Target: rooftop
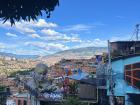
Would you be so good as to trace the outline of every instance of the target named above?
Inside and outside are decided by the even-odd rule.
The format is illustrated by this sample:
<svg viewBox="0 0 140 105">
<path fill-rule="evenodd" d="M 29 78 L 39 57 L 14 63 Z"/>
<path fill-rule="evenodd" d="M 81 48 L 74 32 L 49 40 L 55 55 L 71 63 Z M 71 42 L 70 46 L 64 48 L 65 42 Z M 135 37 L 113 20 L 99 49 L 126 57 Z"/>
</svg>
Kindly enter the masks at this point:
<svg viewBox="0 0 140 105">
<path fill-rule="evenodd" d="M 123 56 L 119 56 L 112 59 L 112 61 L 116 61 L 122 59 L 128 59 L 128 58 L 140 56 L 140 54 L 131 54 L 129 55 Z"/>
</svg>

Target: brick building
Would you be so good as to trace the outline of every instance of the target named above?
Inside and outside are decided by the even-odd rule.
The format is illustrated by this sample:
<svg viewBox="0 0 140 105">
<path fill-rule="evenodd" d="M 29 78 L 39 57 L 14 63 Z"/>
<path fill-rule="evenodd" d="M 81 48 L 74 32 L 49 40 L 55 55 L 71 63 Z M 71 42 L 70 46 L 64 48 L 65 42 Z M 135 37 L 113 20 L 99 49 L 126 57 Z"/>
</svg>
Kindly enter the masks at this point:
<svg viewBox="0 0 140 105">
<path fill-rule="evenodd" d="M 61 75 L 65 74 L 65 69 L 68 69 L 72 71 L 80 69 L 83 71 L 90 73 L 92 72 L 93 73 L 97 72 L 96 71 L 96 59 L 94 58 L 90 58 L 92 59 L 63 59 L 54 65 L 51 66 L 50 69 L 49 75 L 53 76 L 51 77 L 56 76 L 63 76 Z"/>
</svg>

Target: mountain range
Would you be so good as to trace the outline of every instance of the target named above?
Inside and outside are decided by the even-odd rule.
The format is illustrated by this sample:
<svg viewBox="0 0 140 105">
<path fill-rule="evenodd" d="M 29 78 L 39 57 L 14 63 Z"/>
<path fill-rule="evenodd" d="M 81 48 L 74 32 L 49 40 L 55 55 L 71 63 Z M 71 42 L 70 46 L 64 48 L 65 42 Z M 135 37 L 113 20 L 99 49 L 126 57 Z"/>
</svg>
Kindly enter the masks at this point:
<svg viewBox="0 0 140 105">
<path fill-rule="evenodd" d="M 38 55 L 20 55 L 11 53 L 1 52 L 0 51 L 0 56 L 11 57 L 13 57 L 19 59 L 35 59 L 39 57 Z"/>
<path fill-rule="evenodd" d="M 107 48 L 105 47 L 83 47 L 85 48 L 80 48 L 67 50 L 55 53 L 55 54 L 45 56 L 37 58 L 45 62 L 49 65 L 56 63 L 62 59 L 87 59 L 95 56 L 96 55 L 104 53 L 102 52 L 107 52 Z"/>
<path fill-rule="evenodd" d="M 80 48 L 67 50 L 55 53 L 55 54 L 48 55 L 40 57 L 41 56 L 35 55 L 19 55 L 10 53 L 0 52 L 0 56 L 13 57 L 17 58 L 18 59 L 32 59 L 42 61 L 49 65 L 55 64 L 56 63 L 62 59 L 87 59 L 93 57 L 95 55 L 100 54 L 104 52 L 107 52 L 107 48 L 105 47 L 87 47 L 83 48 Z"/>
</svg>

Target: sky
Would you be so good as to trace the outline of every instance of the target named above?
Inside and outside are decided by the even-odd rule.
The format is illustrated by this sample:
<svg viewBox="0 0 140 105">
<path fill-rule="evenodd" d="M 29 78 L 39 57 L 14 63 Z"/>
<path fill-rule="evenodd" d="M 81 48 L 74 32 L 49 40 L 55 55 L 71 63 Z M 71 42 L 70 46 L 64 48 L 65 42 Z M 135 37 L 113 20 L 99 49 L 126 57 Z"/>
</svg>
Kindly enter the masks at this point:
<svg viewBox="0 0 140 105">
<path fill-rule="evenodd" d="M 26 22 L 22 20 L 11 27 L 10 23 L 8 21 L 3 25 L 1 20 L 0 25 L 0 52 L 4 52 L 17 54 L 28 55 L 46 55 L 55 53 L 61 51 L 75 48 L 88 47 L 107 47 L 107 40 L 113 41 L 122 40 L 130 40 L 133 33 L 135 29 L 136 24 L 140 23 L 140 14 L 139 12 L 140 8 L 139 3 L 140 5 L 140 0 L 60 0 L 60 5 L 56 7 L 50 16 L 49 20 L 45 14 L 41 17 L 39 16 L 37 21 Z M 134 36 L 132 40 L 135 40 Z"/>
</svg>

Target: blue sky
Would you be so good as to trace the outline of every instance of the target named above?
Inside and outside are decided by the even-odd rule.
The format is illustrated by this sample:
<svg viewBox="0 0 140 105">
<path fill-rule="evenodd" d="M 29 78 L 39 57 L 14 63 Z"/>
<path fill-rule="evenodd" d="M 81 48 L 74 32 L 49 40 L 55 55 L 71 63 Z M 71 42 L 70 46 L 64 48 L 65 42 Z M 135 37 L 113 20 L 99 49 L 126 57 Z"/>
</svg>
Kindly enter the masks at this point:
<svg viewBox="0 0 140 105">
<path fill-rule="evenodd" d="M 18 54 L 42 55 L 52 54 L 56 52 L 73 48 L 88 47 L 88 46 L 103 47 L 107 46 L 107 41 L 108 39 L 112 41 L 119 40 L 129 40 L 134 30 L 136 24 L 140 22 L 140 16 L 139 12 L 140 8 L 139 3 L 140 5 L 140 0 L 60 0 L 60 6 L 56 7 L 55 11 L 52 14 L 50 19 L 47 19 L 45 15 L 38 17 L 38 21 L 24 22 L 25 21 L 16 22 L 15 26 L 11 27 L 9 21 L 4 24 L 0 23 L 0 52 L 6 52 Z"/>
</svg>

